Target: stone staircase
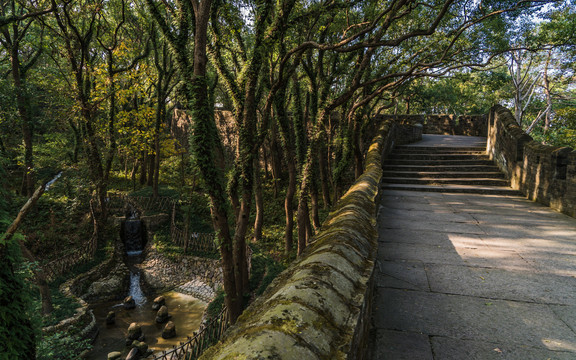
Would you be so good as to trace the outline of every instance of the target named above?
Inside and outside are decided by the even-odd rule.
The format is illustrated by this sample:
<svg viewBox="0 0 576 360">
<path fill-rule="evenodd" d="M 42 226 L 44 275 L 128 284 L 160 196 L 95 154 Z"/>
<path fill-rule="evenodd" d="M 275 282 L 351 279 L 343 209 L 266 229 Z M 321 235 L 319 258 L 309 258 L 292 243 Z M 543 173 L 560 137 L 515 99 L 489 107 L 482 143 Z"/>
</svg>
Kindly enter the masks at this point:
<svg viewBox="0 0 576 360">
<path fill-rule="evenodd" d="M 520 192 L 511 188 L 507 179 L 485 152 L 485 147 L 446 147 L 404 145 L 396 147 L 385 162 L 382 182 L 384 189 L 398 190 L 467 193 L 499 195 L 520 195 Z"/>
</svg>

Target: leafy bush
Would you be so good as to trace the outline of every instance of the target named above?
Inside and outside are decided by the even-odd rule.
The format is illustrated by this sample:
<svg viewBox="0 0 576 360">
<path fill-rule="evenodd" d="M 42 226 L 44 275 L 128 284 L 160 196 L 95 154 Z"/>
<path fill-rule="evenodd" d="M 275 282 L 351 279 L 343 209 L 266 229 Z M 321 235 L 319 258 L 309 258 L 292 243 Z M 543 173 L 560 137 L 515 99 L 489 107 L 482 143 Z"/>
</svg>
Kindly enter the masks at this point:
<svg viewBox="0 0 576 360">
<path fill-rule="evenodd" d="M 252 260 L 252 266 L 249 286 L 251 291 L 257 296 L 261 295 L 272 281 L 285 269 L 284 265 L 278 262 L 271 257 L 262 253 L 257 252 L 257 250 L 253 253 Z"/>
<path fill-rule="evenodd" d="M 81 305 L 74 299 L 63 295 L 59 290 L 57 284 L 52 283 L 50 287 L 51 297 L 53 308 L 53 312 L 48 316 L 41 317 L 43 327 L 56 325 L 62 320 L 69 318 L 75 315 L 76 311 Z M 33 308 L 35 313 L 40 314 L 41 312 L 41 299 L 37 293 L 33 301 Z"/>
<path fill-rule="evenodd" d="M 206 318 L 208 322 L 212 319 L 218 316 L 222 310 L 224 306 L 224 303 L 225 293 L 223 289 L 219 289 L 217 292 L 215 297 L 210 303 L 206 309 Z"/>
<path fill-rule="evenodd" d="M 58 332 L 52 335 L 43 337 L 37 346 L 37 353 L 36 360 L 52 360 L 54 359 L 67 360 L 77 359 L 80 353 L 91 348 L 89 339 L 82 340 L 78 335 L 70 335 Z"/>
</svg>

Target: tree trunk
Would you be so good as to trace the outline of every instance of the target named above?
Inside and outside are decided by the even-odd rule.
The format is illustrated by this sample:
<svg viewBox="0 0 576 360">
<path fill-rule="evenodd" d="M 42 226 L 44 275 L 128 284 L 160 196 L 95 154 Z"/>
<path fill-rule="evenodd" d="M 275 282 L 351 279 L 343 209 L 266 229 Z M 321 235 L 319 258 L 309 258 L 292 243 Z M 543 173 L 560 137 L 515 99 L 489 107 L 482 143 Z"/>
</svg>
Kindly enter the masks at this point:
<svg viewBox="0 0 576 360">
<path fill-rule="evenodd" d="M 288 254 L 292 251 L 293 245 L 294 212 L 294 198 L 296 191 L 296 179 L 297 175 L 293 150 L 287 150 L 286 151 L 292 154 L 291 158 L 287 159 L 288 176 L 289 180 L 285 198 L 285 217 L 286 221 L 285 228 L 285 253 Z"/>
<path fill-rule="evenodd" d="M 355 175 L 355 179 L 359 178 L 362 174 L 364 170 L 363 165 L 364 158 L 360 147 L 361 145 L 361 136 L 360 131 L 361 127 L 362 115 L 358 114 L 360 115 L 354 116 L 354 123 L 352 127 L 353 134 L 351 135 L 352 141 L 353 152 Z"/>
<path fill-rule="evenodd" d="M 324 141 L 319 141 L 318 163 L 321 189 L 322 191 L 323 205 L 325 210 L 331 206 L 330 191 L 330 177 L 328 169 L 328 161 L 327 163 L 328 154 L 326 146 Z"/>
<path fill-rule="evenodd" d="M 552 54 L 552 50 L 549 50 L 547 58 L 545 65 L 543 78 L 545 95 L 546 95 L 546 101 L 547 105 L 545 119 L 544 130 L 543 128 L 545 134 L 548 131 L 551 125 L 552 103 L 552 98 L 550 88 L 550 81 L 548 75 L 548 70 Z"/>
<path fill-rule="evenodd" d="M 262 231 L 264 216 L 264 204 L 262 190 L 262 178 L 261 180 L 262 173 L 260 168 L 259 160 L 257 156 L 255 159 L 254 184 L 254 192 L 256 213 L 255 217 L 253 241 L 257 243 L 261 241 L 262 235 Z"/>
<path fill-rule="evenodd" d="M 148 167 L 147 186 L 148 186 L 152 187 L 154 182 L 155 166 L 156 161 L 155 160 L 156 157 L 155 154 L 149 154 L 147 155 L 148 163 Z"/>
<path fill-rule="evenodd" d="M 281 149 L 278 143 L 277 130 L 276 126 L 272 124 L 270 135 L 270 155 L 271 169 L 274 187 L 274 194 L 276 198 L 280 191 L 280 182 L 282 178 L 282 162 L 280 157 Z"/>
<path fill-rule="evenodd" d="M 21 124 L 24 146 L 24 167 L 23 182 L 21 192 L 24 195 L 30 197 L 34 190 L 34 174 L 33 151 L 33 129 L 32 120 L 30 112 L 29 100 L 24 85 L 25 79 L 21 71 L 19 50 L 18 25 L 13 24 L 14 37 L 10 51 L 10 55 L 11 67 L 18 112 L 21 120 Z"/>
<path fill-rule="evenodd" d="M 148 156 L 146 152 L 142 152 L 141 157 L 141 162 L 140 160 L 141 165 L 139 181 L 140 185 L 142 185 L 146 184 L 147 180 L 148 170 Z"/>
<path fill-rule="evenodd" d="M 300 257 L 306 247 L 308 238 L 308 232 L 309 216 L 307 202 L 308 201 L 306 193 L 301 193 L 298 200 L 298 211 L 297 215 L 298 233 L 298 246 L 297 253 Z"/>
<path fill-rule="evenodd" d="M 318 171 L 314 170 L 314 178 L 311 187 L 310 192 L 312 216 L 312 225 L 317 232 L 321 225 L 319 215 L 319 198 L 317 182 L 317 172 Z"/>
<path fill-rule="evenodd" d="M 132 179 L 133 191 L 137 190 L 136 189 L 136 176 L 138 172 L 140 163 L 140 161 L 139 159 L 135 159 L 133 167 L 131 172 L 130 175 L 131 181 Z"/>
</svg>

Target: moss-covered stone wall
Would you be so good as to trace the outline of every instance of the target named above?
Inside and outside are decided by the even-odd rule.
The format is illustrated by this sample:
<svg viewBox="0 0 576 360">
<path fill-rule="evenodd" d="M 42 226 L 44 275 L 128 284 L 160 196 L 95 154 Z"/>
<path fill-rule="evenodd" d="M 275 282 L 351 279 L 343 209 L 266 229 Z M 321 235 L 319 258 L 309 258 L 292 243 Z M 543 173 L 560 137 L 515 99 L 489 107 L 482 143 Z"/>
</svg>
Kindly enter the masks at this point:
<svg viewBox="0 0 576 360">
<path fill-rule="evenodd" d="M 249 306 L 220 343 L 206 351 L 200 359 L 204 360 L 229 359 L 277 359 L 281 360 L 348 359 L 364 359 L 369 332 L 373 283 L 373 275 L 377 244 L 376 215 L 383 156 L 391 151 L 400 133 L 406 136 L 391 120 L 382 123 L 377 135 L 369 148 L 366 159 L 366 169 L 356 182 L 338 202 L 318 233 L 300 258 L 274 280 L 262 296 Z"/>
<path fill-rule="evenodd" d="M 512 113 L 507 109 L 497 104 L 491 109 L 488 120 L 488 135 L 487 150 L 489 154 L 506 174 L 511 181 L 512 187 L 521 191 L 530 199 L 541 203 L 576 218 L 576 151 L 568 147 L 563 148 L 543 145 L 535 141 L 519 127 Z"/>
</svg>

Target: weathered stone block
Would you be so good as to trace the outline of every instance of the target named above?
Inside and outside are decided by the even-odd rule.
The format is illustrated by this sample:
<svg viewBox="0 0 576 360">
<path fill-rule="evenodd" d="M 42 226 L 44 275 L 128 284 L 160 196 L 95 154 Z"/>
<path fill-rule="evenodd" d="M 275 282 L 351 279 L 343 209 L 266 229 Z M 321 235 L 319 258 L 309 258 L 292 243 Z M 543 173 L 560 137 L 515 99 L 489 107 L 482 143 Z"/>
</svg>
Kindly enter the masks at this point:
<svg viewBox="0 0 576 360">
<path fill-rule="evenodd" d="M 226 347 L 214 352 L 209 349 L 202 355 L 202 359 L 220 360 L 245 359 L 268 359 L 319 360 L 320 358 L 314 353 L 314 349 L 310 349 L 296 339 L 282 332 L 266 330 L 255 334 L 246 334 L 234 340 L 233 346 Z"/>
</svg>

